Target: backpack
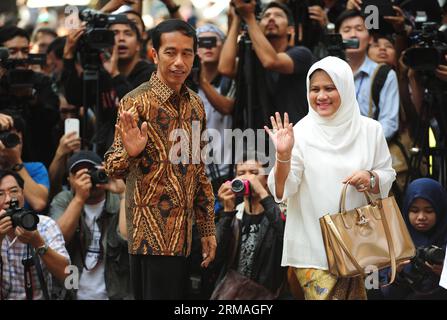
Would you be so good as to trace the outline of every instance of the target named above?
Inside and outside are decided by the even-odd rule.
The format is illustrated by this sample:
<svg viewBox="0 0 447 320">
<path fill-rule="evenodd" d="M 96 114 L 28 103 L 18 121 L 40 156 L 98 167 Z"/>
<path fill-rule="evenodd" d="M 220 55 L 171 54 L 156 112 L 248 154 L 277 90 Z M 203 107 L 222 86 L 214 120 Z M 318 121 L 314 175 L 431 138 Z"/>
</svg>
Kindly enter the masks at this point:
<svg viewBox="0 0 447 320">
<path fill-rule="evenodd" d="M 380 101 L 380 94 L 389 73 L 392 68 L 386 64 L 379 64 L 374 71 L 371 83 L 371 95 L 369 107 L 369 117 L 377 120 L 380 112 L 379 99 Z M 376 110 L 372 116 L 372 102 L 376 106 Z"/>
</svg>

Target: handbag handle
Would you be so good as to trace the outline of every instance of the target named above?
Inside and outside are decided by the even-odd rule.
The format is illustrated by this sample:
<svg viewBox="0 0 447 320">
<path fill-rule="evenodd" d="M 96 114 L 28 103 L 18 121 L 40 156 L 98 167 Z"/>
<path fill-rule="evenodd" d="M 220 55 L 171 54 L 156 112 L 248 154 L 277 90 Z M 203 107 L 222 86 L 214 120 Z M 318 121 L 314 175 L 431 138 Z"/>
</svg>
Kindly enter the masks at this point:
<svg viewBox="0 0 447 320">
<path fill-rule="evenodd" d="M 396 274 L 397 268 L 396 258 L 394 248 L 394 244 L 390 233 L 388 224 L 385 215 L 383 211 L 383 206 L 381 200 L 379 200 L 379 204 L 378 206 L 381 218 L 382 224 L 383 225 L 389 251 L 391 266 L 391 278 L 388 284 L 381 286 L 384 287 L 389 286 L 394 282 Z M 359 273 L 364 277 L 365 277 L 364 271 L 355 258 L 349 251 L 340 234 L 332 220 L 331 215 L 325 215 L 324 219 L 329 229 L 333 234 L 335 238 L 345 253 Z M 346 191 L 346 188 L 343 189 Z"/>
<path fill-rule="evenodd" d="M 347 189 L 350 184 L 349 185 L 349 180 L 343 187 L 340 198 L 339 205 L 339 212 L 343 214 L 347 213 L 346 212 L 346 208 L 345 206 Z M 371 205 L 375 206 L 376 204 L 372 198 L 369 192 L 365 190 L 364 192 L 363 192 L 367 201 L 369 205 Z"/>
</svg>

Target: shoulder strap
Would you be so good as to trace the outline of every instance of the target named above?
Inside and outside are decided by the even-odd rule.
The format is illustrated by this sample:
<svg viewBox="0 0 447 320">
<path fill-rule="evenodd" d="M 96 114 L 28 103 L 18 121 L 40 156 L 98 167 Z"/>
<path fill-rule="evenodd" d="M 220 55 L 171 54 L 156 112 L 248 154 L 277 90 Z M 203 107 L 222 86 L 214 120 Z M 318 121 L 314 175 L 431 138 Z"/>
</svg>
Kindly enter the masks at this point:
<svg viewBox="0 0 447 320">
<path fill-rule="evenodd" d="M 369 112 L 368 117 L 372 118 L 377 120 L 380 112 L 380 108 L 379 104 L 380 98 L 380 94 L 386 80 L 389 72 L 393 68 L 386 64 L 379 64 L 374 71 L 371 83 L 371 91 L 369 107 Z M 376 109 L 373 116 L 372 110 L 373 102 L 376 107 Z"/>
</svg>

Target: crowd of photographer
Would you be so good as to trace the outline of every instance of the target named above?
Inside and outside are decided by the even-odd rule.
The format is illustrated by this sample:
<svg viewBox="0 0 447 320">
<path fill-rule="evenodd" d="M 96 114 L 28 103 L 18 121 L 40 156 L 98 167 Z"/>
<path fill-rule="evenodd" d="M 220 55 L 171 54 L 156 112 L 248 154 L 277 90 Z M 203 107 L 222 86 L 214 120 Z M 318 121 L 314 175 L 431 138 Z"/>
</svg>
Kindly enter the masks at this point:
<svg viewBox="0 0 447 320">
<path fill-rule="evenodd" d="M 355 94 L 361 114 L 379 122 L 386 138 L 397 177 L 391 190 L 398 202 L 417 251 L 416 257 L 408 264 L 399 267 L 399 276 L 392 286 L 367 292 L 370 299 L 447 299 L 447 290 L 439 286 L 447 242 L 447 140 L 447 1 L 441 6 L 438 1 L 278 0 L 262 5 L 261 1 L 231 0 L 228 12 L 228 30 L 226 34 L 217 26 L 206 21 L 197 25 L 197 54 L 187 85 L 201 97 L 206 115 L 206 127 L 219 133 L 222 139 L 211 139 L 212 153 L 223 156 L 220 162 L 207 165 L 206 172 L 213 189 L 217 247 L 215 260 L 206 268 L 202 268 L 201 242 L 196 222 L 192 235 L 192 249 L 187 261 L 188 271 L 183 297 L 193 299 L 234 298 L 218 284 L 234 270 L 267 290 L 263 298 L 302 299 L 303 293 L 292 272 L 281 265 L 288 203 L 276 203 L 269 189 L 262 154 L 249 145 L 243 155 L 232 155 L 232 141 L 226 137 L 229 129 L 262 129 L 276 112 L 287 113 L 291 123 L 295 124 L 308 114 L 306 75 L 314 62 L 330 54 L 347 60 L 354 76 Z M 137 1 L 111 0 L 99 12 L 88 9 L 80 12 L 80 24 L 62 36 L 50 27 L 38 27 L 30 33 L 14 25 L 0 26 L 0 189 L 1 299 L 135 299 L 130 273 L 135 263 L 129 255 L 132 245 L 127 210 L 131 209 L 126 194 L 126 180 L 106 176 L 104 160 L 116 146 L 116 127 L 120 102 L 130 92 L 152 79 L 160 63 L 158 55 L 160 44 L 156 37 L 155 56 L 152 47 L 153 33 L 145 27 Z M 171 121 L 172 115 L 163 111 L 160 99 L 156 117 L 161 126 Z M 171 17 L 182 19 L 175 1 L 163 0 Z M 68 283 L 71 276 L 66 269 L 70 265 L 76 266 L 78 282 L 74 287 Z M 368 16 L 367 5 L 376 5 L 378 16 Z M 162 211 L 169 199 L 159 199 L 156 206 Z M 389 270 L 381 270 L 381 281 L 386 282 Z M 143 131 L 143 119 L 136 120 Z"/>
</svg>

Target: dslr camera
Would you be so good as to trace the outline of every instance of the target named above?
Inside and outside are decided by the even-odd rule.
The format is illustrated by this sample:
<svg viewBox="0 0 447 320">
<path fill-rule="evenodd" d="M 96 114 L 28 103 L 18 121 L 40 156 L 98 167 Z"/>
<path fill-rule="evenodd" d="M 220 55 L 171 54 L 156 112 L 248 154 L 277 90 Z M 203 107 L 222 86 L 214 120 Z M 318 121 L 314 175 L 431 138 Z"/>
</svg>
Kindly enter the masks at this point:
<svg viewBox="0 0 447 320">
<path fill-rule="evenodd" d="M 0 140 L 3 144 L 5 148 L 13 148 L 19 144 L 20 144 L 20 139 L 18 135 L 9 131 L 2 131 L 4 132 L 0 132 Z"/>
<path fill-rule="evenodd" d="M 24 229 L 29 231 L 33 231 L 37 229 L 37 226 L 39 222 L 39 217 L 34 211 L 23 208 L 19 208 L 19 204 L 17 199 L 12 199 L 10 202 L 9 207 L 6 212 L 3 216 L 10 216 L 12 221 L 13 228 L 18 226 Z"/>
<path fill-rule="evenodd" d="M 424 280 L 428 279 L 433 277 L 434 275 L 428 268 L 425 263 L 441 265 L 443 264 L 445 256 L 445 250 L 434 245 L 428 246 L 422 246 L 417 248 L 415 257 L 411 261 L 412 268 L 410 272 L 405 272 L 399 275 L 399 282 L 402 282 L 406 284 L 415 291 L 421 291 L 421 287 Z"/>
<path fill-rule="evenodd" d="M 89 169 L 88 174 L 90 175 L 91 179 L 92 185 L 101 184 L 107 184 L 109 180 L 108 181 L 108 177 L 104 170 L 93 167 L 95 168 Z"/>
<path fill-rule="evenodd" d="M 248 181 L 249 180 L 236 178 L 237 179 L 232 180 L 231 183 L 231 188 L 232 192 L 236 194 L 236 196 L 249 196 L 250 194 L 250 182 Z"/>
<path fill-rule="evenodd" d="M 422 29 L 414 32 L 410 39 L 414 46 L 406 51 L 403 57 L 403 62 L 408 66 L 416 71 L 434 71 L 439 64 L 447 64 L 444 55 L 447 54 L 447 50 L 446 37 L 444 33 L 439 31 L 437 23 L 431 22 L 426 22 L 422 24 Z"/>
</svg>

